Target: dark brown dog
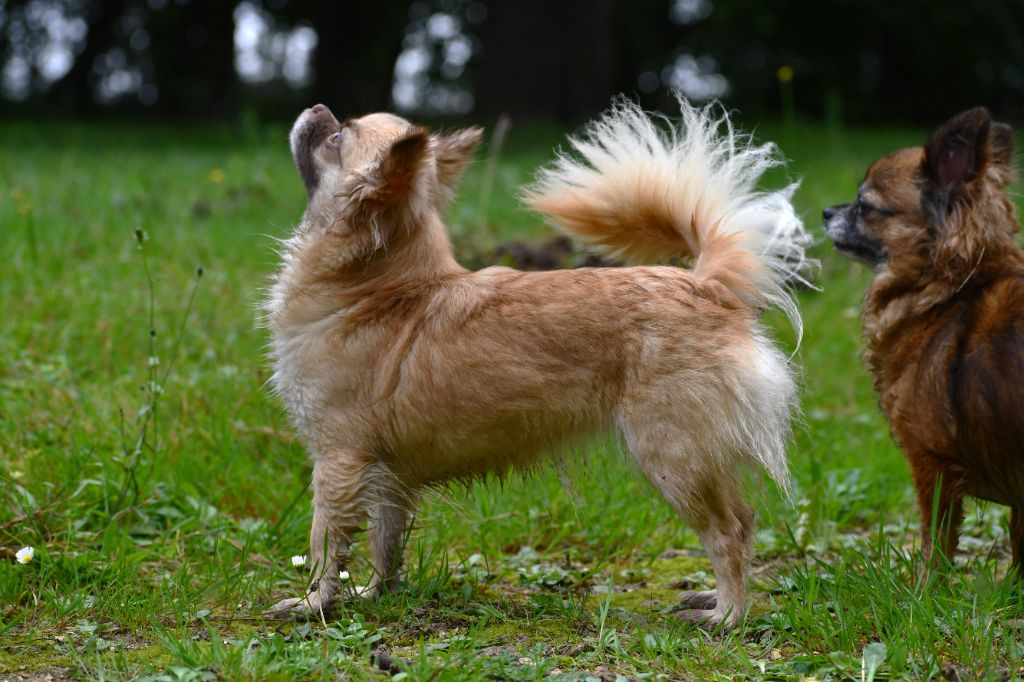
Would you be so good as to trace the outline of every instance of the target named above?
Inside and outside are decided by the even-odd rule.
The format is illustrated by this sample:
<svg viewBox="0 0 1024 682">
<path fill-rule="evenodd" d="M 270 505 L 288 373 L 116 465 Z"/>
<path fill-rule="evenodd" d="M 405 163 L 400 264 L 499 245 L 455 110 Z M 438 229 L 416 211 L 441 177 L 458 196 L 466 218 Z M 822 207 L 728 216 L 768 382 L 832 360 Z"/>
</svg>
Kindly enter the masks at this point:
<svg viewBox="0 0 1024 682">
<path fill-rule="evenodd" d="M 958 115 L 935 131 L 924 147 L 902 149 L 873 162 L 854 202 L 824 210 L 825 231 L 840 252 L 873 266 L 876 274 L 863 302 L 862 323 L 867 355 L 880 405 L 910 463 L 922 518 L 921 528 L 925 554 L 931 557 L 934 528 L 947 558 L 955 551 L 965 494 L 1012 506 L 1010 530 L 1014 564 L 1019 567 L 1024 555 L 1024 255 L 1013 239 L 1019 224 L 1006 188 L 1012 179 L 1013 134 L 1009 126 L 994 122 L 984 108 L 976 108 Z"/>
</svg>

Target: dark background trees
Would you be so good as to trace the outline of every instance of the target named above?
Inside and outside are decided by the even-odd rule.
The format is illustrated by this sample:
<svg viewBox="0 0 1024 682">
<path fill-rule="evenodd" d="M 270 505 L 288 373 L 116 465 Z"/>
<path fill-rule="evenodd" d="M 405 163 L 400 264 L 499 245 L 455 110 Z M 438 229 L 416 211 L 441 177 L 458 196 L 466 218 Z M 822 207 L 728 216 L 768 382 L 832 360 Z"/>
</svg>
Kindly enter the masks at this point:
<svg viewBox="0 0 1024 682">
<path fill-rule="evenodd" d="M 515 115 L 531 117 L 552 117 L 564 120 L 579 120 L 606 106 L 608 94 L 614 89 L 614 68 L 618 48 L 612 16 L 613 0 L 592 0 L 580 2 L 551 2 L 547 0 L 521 0 L 516 2 L 493 2 L 488 5 L 488 17 L 479 31 L 482 49 L 480 75 L 476 84 L 480 109 L 492 115 L 507 111 Z"/>
<path fill-rule="evenodd" d="M 145 115 L 160 118 L 232 118 L 247 112 L 264 117 L 288 117 L 301 105 L 320 100 L 347 114 L 391 107 L 420 116 L 498 116 L 579 121 L 605 106 L 614 92 L 637 95 L 653 106 L 664 105 L 673 87 L 694 99 L 718 98 L 753 116 L 793 115 L 857 122 L 929 122 L 956 109 L 981 103 L 1012 120 L 1024 116 L 1024 3 L 1019 0 L 828 0 L 375 0 L 371 2 L 309 2 L 289 0 L 0 0 L 0 111 L 6 115 L 88 117 Z"/>
</svg>

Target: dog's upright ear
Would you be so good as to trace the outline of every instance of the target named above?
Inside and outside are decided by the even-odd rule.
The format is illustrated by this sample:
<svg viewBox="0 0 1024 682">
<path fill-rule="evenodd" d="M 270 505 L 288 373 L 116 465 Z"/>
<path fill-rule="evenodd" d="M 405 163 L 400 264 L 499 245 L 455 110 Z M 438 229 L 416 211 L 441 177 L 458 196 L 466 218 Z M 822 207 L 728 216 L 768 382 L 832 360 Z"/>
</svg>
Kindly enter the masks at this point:
<svg viewBox="0 0 1024 682">
<path fill-rule="evenodd" d="M 414 127 L 389 145 L 382 153 L 378 162 L 365 169 L 353 172 L 341 194 L 346 200 L 347 213 L 350 218 L 362 214 L 378 214 L 407 209 L 422 195 L 423 175 L 428 163 L 430 136 L 426 129 Z"/>
<path fill-rule="evenodd" d="M 438 135 L 433 138 L 433 143 L 437 169 L 438 186 L 440 195 L 440 202 L 444 204 L 451 200 L 460 177 L 471 160 L 474 152 L 482 138 L 483 130 L 477 127 L 463 129 L 444 135 Z"/>
<path fill-rule="evenodd" d="M 1010 126 L 993 121 L 986 108 L 978 107 L 959 114 L 938 128 L 930 137 L 925 147 L 923 205 L 927 215 L 929 227 L 936 239 L 933 250 L 933 260 L 952 280 L 961 279 L 975 267 L 984 253 L 987 244 L 1009 224 L 1015 232 L 1017 225 L 1012 206 L 1003 190 L 1013 177 L 1013 158 L 1014 136 Z"/>
<path fill-rule="evenodd" d="M 925 147 L 925 168 L 933 190 L 949 195 L 979 175 L 987 161 L 987 149 L 992 120 L 988 111 L 982 107 L 976 107 L 952 118 L 933 132 Z"/>
<path fill-rule="evenodd" d="M 429 133 L 425 129 L 416 127 L 411 130 L 393 143 L 383 155 L 376 171 L 379 183 L 377 192 L 381 199 L 388 201 L 397 199 L 415 190 L 415 185 L 419 180 L 426 162 L 427 151 L 429 144 Z"/>
<path fill-rule="evenodd" d="M 1004 185 L 1012 179 L 1012 163 L 1014 140 L 1012 129 L 1006 124 L 995 122 L 984 107 L 976 107 L 954 117 L 934 131 L 926 144 L 924 168 L 931 197 L 944 208 L 948 207 L 972 181 L 986 174 L 988 170 L 994 170 L 996 179 Z"/>
<path fill-rule="evenodd" d="M 1005 172 L 1005 179 L 1008 184 L 1013 178 L 1013 161 L 1015 142 L 1013 129 L 1010 125 L 999 122 L 994 122 L 991 127 L 989 143 L 992 163 L 1001 167 Z"/>
</svg>

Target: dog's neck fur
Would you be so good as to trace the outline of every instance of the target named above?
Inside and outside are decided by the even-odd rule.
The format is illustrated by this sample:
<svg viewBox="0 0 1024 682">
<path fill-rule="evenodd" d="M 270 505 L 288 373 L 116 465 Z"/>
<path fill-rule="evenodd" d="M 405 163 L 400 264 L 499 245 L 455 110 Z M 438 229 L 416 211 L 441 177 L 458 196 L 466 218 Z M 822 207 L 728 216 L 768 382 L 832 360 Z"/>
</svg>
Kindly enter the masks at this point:
<svg viewBox="0 0 1024 682">
<path fill-rule="evenodd" d="M 276 332 L 286 333 L 288 326 L 309 324 L 352 308 L 364 298 L 403 288 L 420 288 L 423 284 L 444 282 L 466 272 L 455 260 L 448 235 L 435 208 L 424 209 L 419 215 L 407 215 L 399 219 L 385 215 L 366 216 L 364 221 L 351 220 L 342 224 L 321 220 L 322 214 L 310 207 L 293 237 L 285 242 L 284 263 L 273 282 L 268 303 L 269 325 Z"/>
<path fill-rule="evenodd" d="M 911 259 L 904 256 L 901 269 L 891 269 L 887 263 L 880 267 L 864 297 L 861 313 L 862 332 L 865 343 L 865 358 L 873 373 L 876 393 L 882 397 L 898 376 L 889 376 L 886 371 L 912 365 L 913 356 L 922 352 L 920 334 L 908 331 L 940 307 L 953 305 L 963 297 L 973 296 L 973 292 L 1006 277 L 1024 277 L 1024 252 L 1016 244 L 1011 235 L 1015 232 L 1016 216 L 1011 212 L 1012 228 L 1004 221 L 1000 229 L 988 230 L 987 239 L 973 250 L 973 262 L 965 260 L 956 270 L 936 268 L 927 249 L 923 249 L 920 258 Z M 898 362 L 894 356 L 905 356 L 905 362 Z M 901 343 L 902 338 L 912 339 L 914 343 Z"/>
<path fill-rule="evenodd" d="M 906 239 L 887 263 L 881 264 L 865 296 L 862 307 L 862 324 L 869 354 L 874 347 L 887 345 L 886 340 L 899 331 L 901 324 L 951 301 L 968 288 L 980 286 L 1024 268 L 1024 254 L 1013 239 L 1020 227 L 1015 206 L 1005 191 L 1011 170 L 999 164 L 990 164 L 980 178 L 965 189 L 970 198 L 950 208 L 946 214 L 928 219 L 934 226 L 930 231 L 918 230 L 908 231 Z"/>
<path fill-rule="evenodd" d="M 862 325 L 869 347 L 891 333 L 893 324 L 925 313 L 952 300 L 962 291 L 1010 274 L 1014 271 L 1024 271 L 1024 252 L 1016 245 L 1008 232 L 997 232 L 975 250 L 972 261 L 965 261 L 961 267 L 953 271 L 935 269 L 931 258 L 924 254 L 910 266 L 905 262 L 900 270 L 892 269 L 887 263 L 880 266 L 865 295 L 862 306 Z M 904 261 L 912 260 L 905 256 Z"/>
</svg>

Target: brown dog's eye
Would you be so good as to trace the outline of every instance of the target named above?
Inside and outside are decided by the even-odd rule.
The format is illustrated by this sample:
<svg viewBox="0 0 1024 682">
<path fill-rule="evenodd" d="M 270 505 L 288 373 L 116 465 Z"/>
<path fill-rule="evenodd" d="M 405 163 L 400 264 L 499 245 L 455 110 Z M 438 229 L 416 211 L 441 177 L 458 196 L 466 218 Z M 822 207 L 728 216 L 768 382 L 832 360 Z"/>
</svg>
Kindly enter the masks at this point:
<svg viewBox="0 0 1024 682">
<path fill-rule="evenodd" d="M 327 140 L 328 145 L 332 147 L 338 147 L 341 143 L 343 131 L 339 131 L 331 135 Z"/>
<path fill-rule="evenodd" d="M 895 215 L 899 212 L 893 209 L 875 205 L 866 202 L 862 200 L 858 200 L 856 207 L 856 211 L 860 217 L 865 218 L 884 219 Z"/>
</svg>

